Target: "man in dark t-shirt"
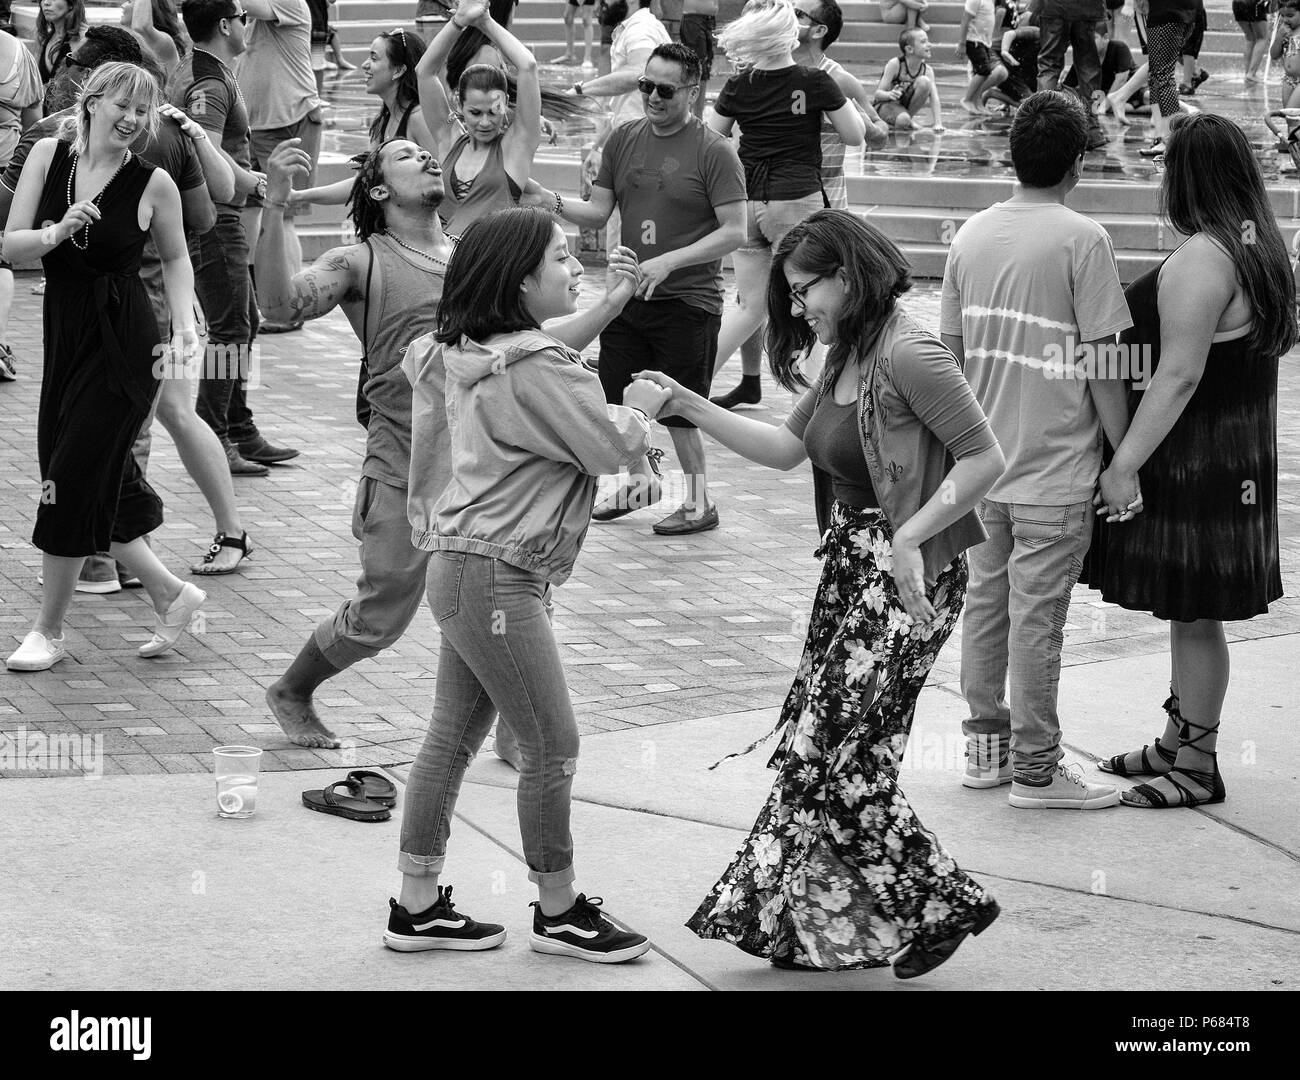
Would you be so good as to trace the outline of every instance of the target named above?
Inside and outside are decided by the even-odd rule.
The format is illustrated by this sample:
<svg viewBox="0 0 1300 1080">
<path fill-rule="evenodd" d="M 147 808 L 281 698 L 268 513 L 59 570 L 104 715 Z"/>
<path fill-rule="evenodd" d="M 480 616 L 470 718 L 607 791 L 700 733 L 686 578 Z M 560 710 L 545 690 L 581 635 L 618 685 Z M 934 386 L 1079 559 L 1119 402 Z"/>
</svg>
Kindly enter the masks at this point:
<svg viewBox="0 0 1300 1080">
<path fill-rule="evenodd" d="M 1126 43 L 1111 39 L 1108 25 L 1103 21 L 1096 24 L 1094 35 L 1101 66 L 1100 87 L 1103 92 L 1108 94 L 1126 82 L 1136 67 L 1130 48 Z M 1078 75 L 1072 65 L 1062 80 L 1062 85 L 1073 89 L 1078 87 Z"/>
<path fill-rule="evenodd" d="M 622 243 L 637 252 L 643 277 L 638 293 L 600 335 L 600 377 L 608 402 L 618 403 L 637 370 L 663 371 L 696 393 L 708 395 L 722 311 L 721 257 L 738 247 L 744 236 L 746 190 L 742 168 L 730 141 L 703 125 L 691 111 L 700 80 L 700 61 L 692 50 L 674 42 L 654 48 L 638 86 L 646 117 L 617 127 L 608 139 L 589 201 L 568 203 L 544 191 L 525 200 L 556 208 L 565 219 L 587 228 L 602 228 L 617 204 L 622 220 Z M 704 442 L 698 428 L 677 416 L 660 421 L 667 427 L 687 480 L 683 505 L 653 527 L 658 535 L 679 535 L 717 528 L 718 514 L 707 493 Z M 595 520 L 611 520 L 639 508 L 639 503 L 622 484 L 614 496 L 596 505 Z M 820 134 L 814 126 L 814 145 L 820 162 Z"/>
<path fill-rule="evenodd" d="M 235 198 L 216 207 L 216 223 L 209 231 L 189 234 L 189 247 L 195 275 L 195 290 L 207 316 L 210 344 L 221 347 L 209 355 L 250 357 L 259 322 L 250 271 L 250 245 L 241 216 L 248 197 L 264 193 L 264 181 L 251 171 L 251 135 L 248 111 L 231 67 L 245 49 L 245 29 L 237 0 L 184 0 L 181 13 L 194 45 L 172 76 L 167 87 L 167 99 L 201 125 L 229 161 L 237 181 Z M 298 457 L 299 450 L 273 445 L 259 432 L 247 400 L 247 364 L 232 372 L 229 364 L 204 365 L 195 409 L 220 439 L 233 475 L 267 475 L 268 465 Z"/>
</svg>

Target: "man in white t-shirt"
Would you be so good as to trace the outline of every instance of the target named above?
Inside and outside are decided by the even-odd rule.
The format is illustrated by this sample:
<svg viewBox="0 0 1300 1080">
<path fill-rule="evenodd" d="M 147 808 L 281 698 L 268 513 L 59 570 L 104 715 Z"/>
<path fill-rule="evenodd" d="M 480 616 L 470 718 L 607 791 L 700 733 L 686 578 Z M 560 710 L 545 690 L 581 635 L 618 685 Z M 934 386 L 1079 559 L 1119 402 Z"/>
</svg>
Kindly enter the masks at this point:
<svg viewBox="0 0 1300 1080">
<path fill-rule="evenodd" d="M 311 61 L 311 33 L 312 19 L 307 0 L 244 0 L 241 7 L 248 17 L 247 46 L 236 68 L 236 77 L 247 108 L 251 132 L 251 153 L 253 169 L 263 173 L 272 152 L 282 140 L 302 139 L 300 147 L 311 159 L 311 173 L 293 178 L 296 189 L 314 186 L 321 139 L 322 111 Z M 260 215 L 264 186 L 247 200 L 246 231 L 251 240 L 260 233 Z M 292 225 L 292 209 L 285 209 L 286 237 L 293 267 L 301 267 L 301 249 Z M 302 322 L 282 324 L 263 320 L 261 333 L 300 329 Z"/>
<path fill-rule="evenodd" d="M 1010 131 L 1010 152 L 1019 183 L 1010 199 L 971 216 L 952 241 L 943 284 L 940 319 L 941 338 L 959 360 L 1006 457 L 1006 470 L 977 507 L 990 539 L 968 551 L 969 579 L 962 633 L 961 686 L 969 708 L 966 788 L 991 788 L 1011 783 L 1009 802 L 1014 807 L 1096 809 L 1119 805 L 1119 792 L 1109 785 L 1090 785 L 1063 766 L 1057 698 L 1063 636 L 1071 595 L 1092 540 L 1093 498 L 1100 472 L 1102 431 L 1117 446 L 1129 423 L 1122 348 L 1115 345 L 1115 334 L 1132 325 L 1109 236 L 1100 224 L 1064 206 L 1065 197 L 1079 180 L 1088 137 L 1088 116 L 1074 94 L 1039 91 L 1022 101 Z"/>
</svg>

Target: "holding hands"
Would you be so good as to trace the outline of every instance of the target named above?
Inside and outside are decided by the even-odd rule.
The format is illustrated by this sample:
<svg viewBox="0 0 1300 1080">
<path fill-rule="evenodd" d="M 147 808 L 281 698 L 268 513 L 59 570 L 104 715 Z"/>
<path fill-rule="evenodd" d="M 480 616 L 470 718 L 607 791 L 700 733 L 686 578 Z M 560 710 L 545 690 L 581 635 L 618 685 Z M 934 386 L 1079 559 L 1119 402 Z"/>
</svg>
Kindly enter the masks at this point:
<svg viewBox="0 0 1300 1080">
<path fill-rule="evenodd" d="M 480 23 L 489 16 L 489 8 L 486 0 L 463 0 L 457 6 L 453 15 L 453 22 L 462 29 Z"/>
<path fill-rule="evenodd" d="M 635 295 L 642 279 L 642 272 L 635 252 L 628 247 L 620 246 L 613 249 L 608 256 L 605 286 L 607 299 L 620 307 Z"/>
<path fill-rule="evenodd" d="M 1118 471 L 1113 462 L 1101 475 L 1093 502 L 1096 514 L 1106 516 L 1107 523 L 1121 523 L 1129 521 L 1144 508 L 1137 473 Z"/>
<path fill-rule="evenodd" d="M 671 392 L 652 380 L 638 376 L 624 391 L 623 398 L 624 406 L 642 411 L 650 419 L 657 418 L 662 408 L 670 400 Z"/>
</svg>

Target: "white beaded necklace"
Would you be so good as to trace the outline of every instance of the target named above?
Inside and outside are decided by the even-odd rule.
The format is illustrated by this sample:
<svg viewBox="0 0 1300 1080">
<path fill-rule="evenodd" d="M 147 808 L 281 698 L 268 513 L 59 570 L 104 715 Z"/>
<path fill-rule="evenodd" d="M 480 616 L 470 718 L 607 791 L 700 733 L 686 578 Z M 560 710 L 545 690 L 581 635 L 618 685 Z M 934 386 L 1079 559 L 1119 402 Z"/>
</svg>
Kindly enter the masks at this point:
<svg viewBox="0 0 1300 1080">
<path fill-rule="evenodd" d="M 100 200 L 109 187 L 131 158 L 131 152 L 128 148 L 124 153 L 122 160 L 117 168 L 100 190 L 89 202 L 98 207 Z M 69 171 L 67 185 L 67 198 L 69 207 L 73 206 L 75 178 L 79 158 L 75 151 L 71 151 L 72 165 Z M 87 222 L 82 230 L 77 230 L 83 234 L 83 241 L 78 243 L 76 232 L 70 238 L 74 246 L 83 251 L 88 250 L 90 222 Z"/>
</svg>

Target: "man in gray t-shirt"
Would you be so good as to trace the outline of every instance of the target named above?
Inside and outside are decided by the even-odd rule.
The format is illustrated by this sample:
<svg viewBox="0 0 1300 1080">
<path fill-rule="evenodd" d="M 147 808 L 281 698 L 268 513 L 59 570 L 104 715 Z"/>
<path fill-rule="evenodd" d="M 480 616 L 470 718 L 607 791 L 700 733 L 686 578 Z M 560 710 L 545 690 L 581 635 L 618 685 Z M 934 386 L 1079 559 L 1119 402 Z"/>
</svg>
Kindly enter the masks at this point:
<svg viewBox="0 0 1300 1080">
<path fill-rule="evenodd" d="M 1071 95 L 1045 91 L 1023 101 L 1010 131 L 1011 155 L 1020 183 L 1011 199 L 972 216 L 953 239 L 943 283 L 940 328 L 944 342 L 957 356 L 1006 456 L 1006 470 L 978 507 L 990 540 L 969 550 L 970 576 L 963 622 L 961 680 L 971 717 L 963 726 L 968 737 L 966 787 L 987 788 L 1011 782 L 1010 805 L 1025 808 L 1102 808 L 1119 804 L 1114 787 L 1086 784 L 1063 768 L 1057 697 L 1063 632 L 1071 594 L 1093 535 L 1092 498 L 1100 471 L 1102 429 L 1117 446 L 1128 424 L 1125 384 L 1116 368 L 1115 334 L 1131 325 L 1109 236 L 1099 224 L 1065 207 L 1064 198 L 1078 181 L 1088 136 L 1086 112 Z"/>
<path fill-rule="evenodd" d="M 540 205 L 558 206 L 563 218 L 587 228 L 603 227 L 617 204 L 622 219 L 622 243 L 637 252 L 643 277 L 638 294 L 601 334 L 600 375 L 608 402 L 617 403 L 639 369 L 663 371 L 688 388 L 707 397 L 716 350 L 722 307 L 721 259 L 744 241 L 746 192 L 743 170 L 731 142 L 703 125 L 691 110 L 699 89 L 700 63 L 694 52 L 678 44 L 664 44 L 654 49 L 638 87 L 646 119 L 628 122 L 611 133 L 589 201 L 564 203 L 548 191 L 526 198 Z M 667 427 L 687 480 L 683 505 L 653 527 L 658 535 L 683 535 L 718 527 L 717 507 L 708 499 L 703 437 L 695 426 L 677 416 L 660 421 Z M 608 522 L 639 507 L 623 486 L 612 496 L 597 505 L 593 518 Z"/>
</svg>

